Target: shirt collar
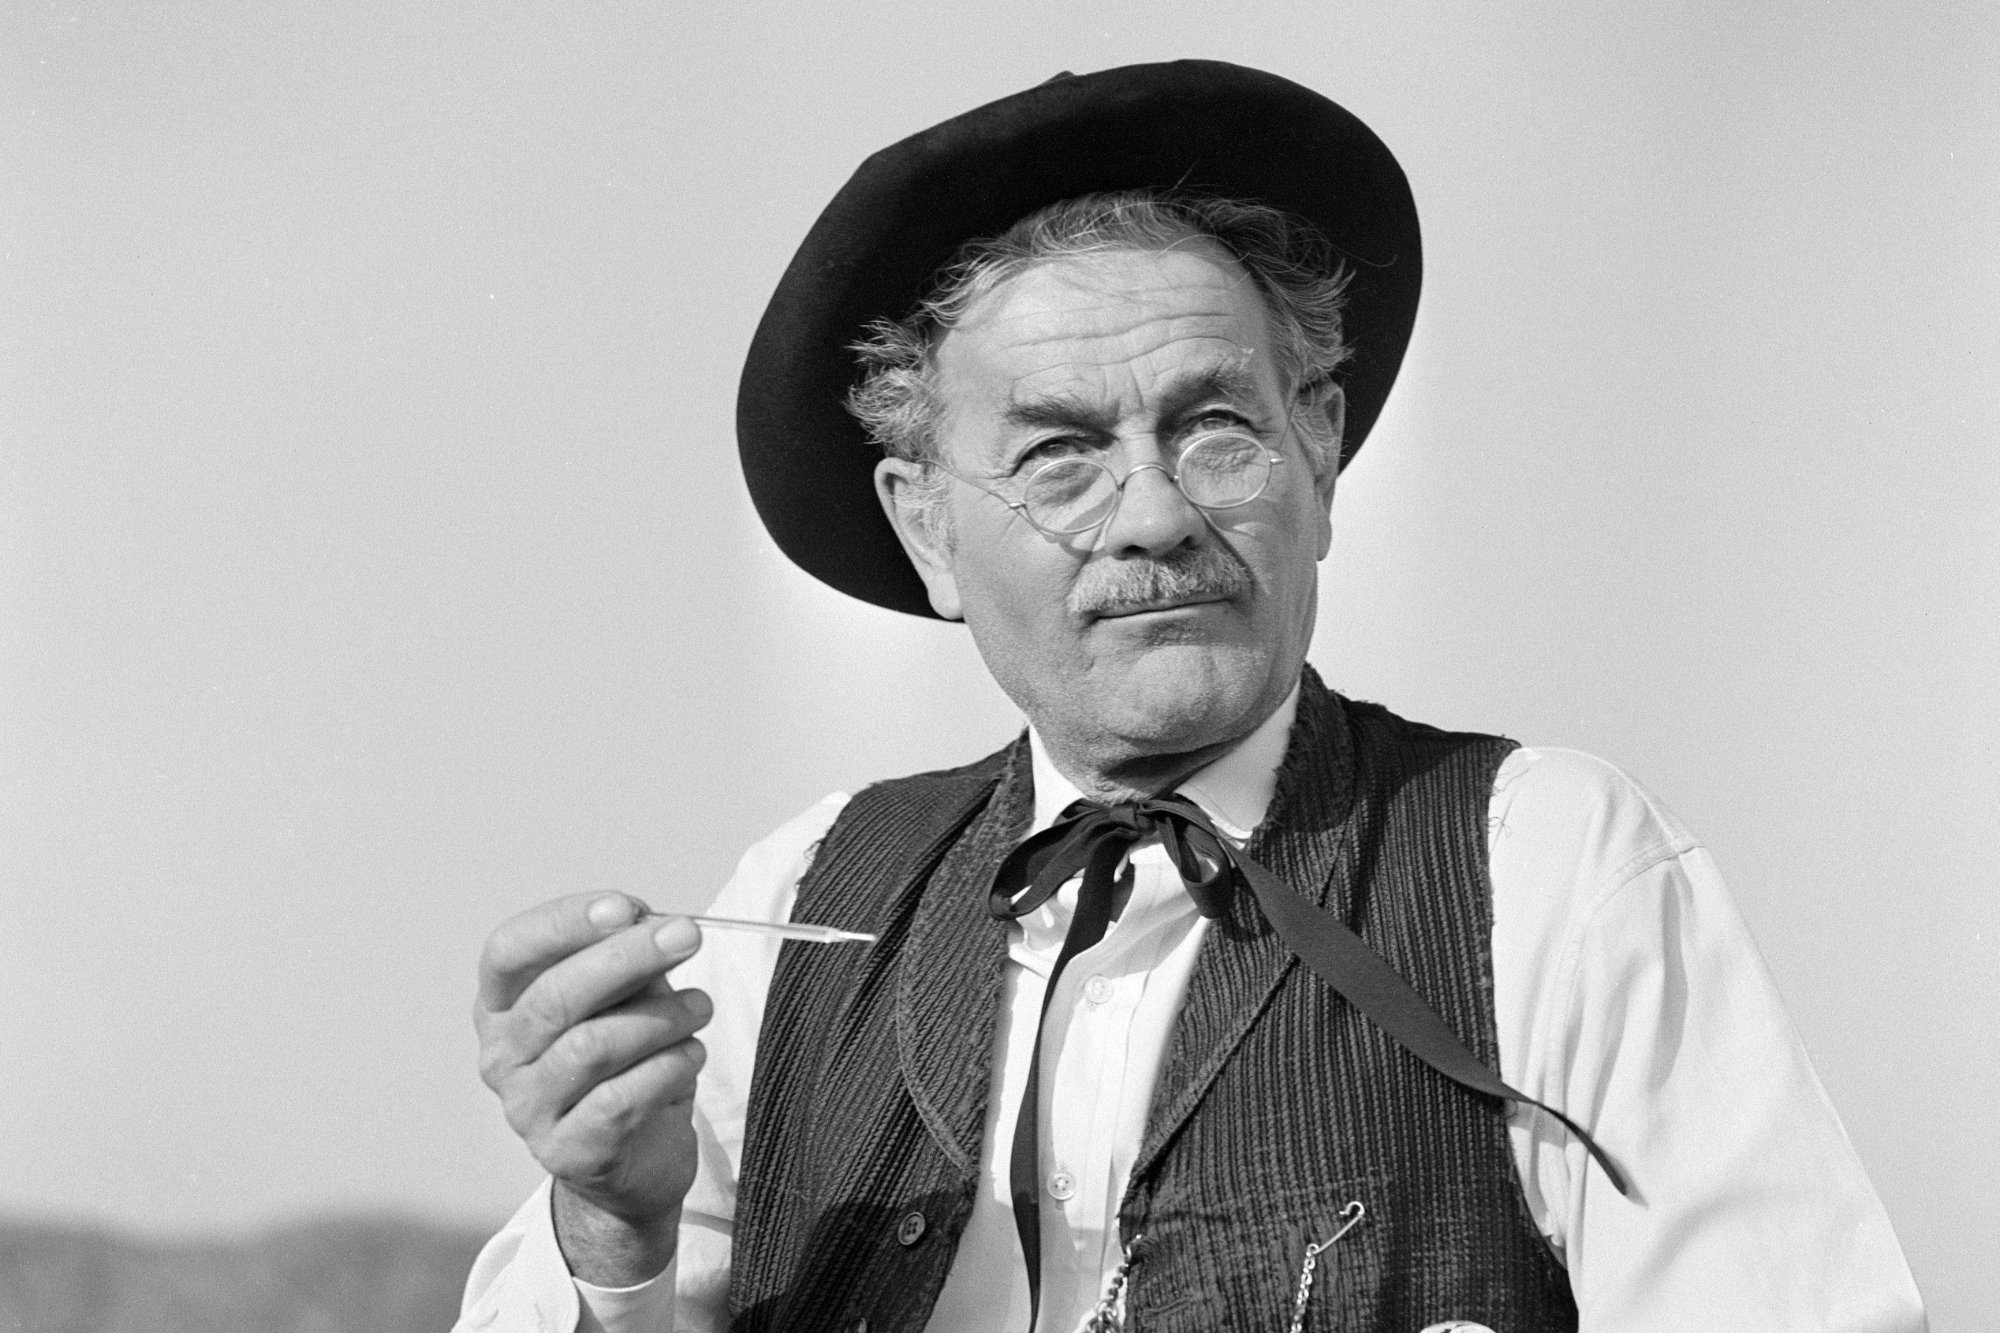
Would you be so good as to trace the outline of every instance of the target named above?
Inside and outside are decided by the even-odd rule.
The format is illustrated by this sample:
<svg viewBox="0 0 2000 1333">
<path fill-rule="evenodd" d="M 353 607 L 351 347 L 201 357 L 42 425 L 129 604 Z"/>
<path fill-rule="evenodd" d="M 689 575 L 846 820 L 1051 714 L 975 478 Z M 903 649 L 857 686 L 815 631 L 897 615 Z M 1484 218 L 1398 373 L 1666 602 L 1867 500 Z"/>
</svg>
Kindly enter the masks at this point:
<svg viewBox="0 0 2000 1333">
<path fill-rule="evenodd" d="M 1239 841 L 1247 840 L 1263 819 L 1275 791 L 1278 770 L 1283 762 L 1300 692 L 1297 683 L 1280 705 L 1246 738 L 1183 781 L 1176 790 L 1193 800 L 1217 825 L 1222 832 Z M 1030 726 L 1035 803 L 1032 833 L 1048 829 L 1070 804 L 1085 797 L 1054 765 L 1039 734 Z"/>
</svg>

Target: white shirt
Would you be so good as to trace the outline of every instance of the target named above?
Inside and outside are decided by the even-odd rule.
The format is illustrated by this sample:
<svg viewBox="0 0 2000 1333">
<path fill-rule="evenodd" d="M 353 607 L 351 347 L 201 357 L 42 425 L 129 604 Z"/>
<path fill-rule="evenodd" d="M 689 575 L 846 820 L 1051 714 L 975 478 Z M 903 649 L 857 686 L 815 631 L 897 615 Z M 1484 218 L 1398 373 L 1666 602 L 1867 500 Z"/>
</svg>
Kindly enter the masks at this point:
<svg viewBox="0 0 2000 1333">
<path fill-rule="evenodd" d="M 1519 748 L 1500 765 L 1489 810 L 1495 1004 L 1502 1078 L 1584 1123 L 1634 1180 L 1633 1198 L 1617 1195 L 1574 1138 L 1541 1112 L 1516 1113 L 1509 1134 L 1529 1213 L 1567 1267 L 1585 1333 L 1736 1329 L 1901 1332 L 1926 1328 L 1919 1297 L 1894 1235 L 1707 852 L 1645 790 L 1612 766 L 1578 752 Z M 1115 1217 L 1170 1033 L 1205 927 L 1157 842 L 1132 850 L 1133 894 L 1101 942 L 1071 960 L 1050 1005 L 1041 1058 L 1043 1331 L 1078 1330 L 1120 1259 Z M 686 1203 L 676 1263 L 650 1284 L 610 1291 L 571 1279 L 555 1242 L 546 1182 L 482 1252 L 466 1285 L 461 1330 L 644 1333 L 725 1329 L 731 1227 L 755 1047 L 779 942 L 714 932 L 673 980 L 708 991 L 716 1003 L 695 1110 L 702 1164 Z M 982 1159 L 985 1179 L 929 1327 L 938 1333 L 1020 1333 L 1028 1310 L 1002 1142 L 1022 1090 L 1045 982 L 1074 905 L 1075 883 L 1012 931 Z M 786 920 L 798 880 L 847 798 L 834 794 L 752 847 L 712 908 L 716 915 Z M 1247 838 L 1269 805 L 1297 694 L 1254 734 L 1180 786 L 1232 837 Z M 1035 831 L 1047 827 L 1078 794 L 1034 739 Z"/>
</svg>

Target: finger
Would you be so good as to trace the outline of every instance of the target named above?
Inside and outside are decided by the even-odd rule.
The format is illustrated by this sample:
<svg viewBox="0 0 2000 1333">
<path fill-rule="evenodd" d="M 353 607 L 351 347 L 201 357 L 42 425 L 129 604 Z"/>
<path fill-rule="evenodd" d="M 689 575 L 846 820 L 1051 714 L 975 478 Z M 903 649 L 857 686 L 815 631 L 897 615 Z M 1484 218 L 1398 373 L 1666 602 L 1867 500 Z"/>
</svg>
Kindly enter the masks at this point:
<svg viewBox="0 0 2000 1333">
<path fill-rule="evenodd" d="M 554 962 L 532 980 L 493 1028 L 492 1036 L 517 1064 L 537 1060 L 565 1031 L 656 984 L 664 995 L 674 993 L 662 975 L 691 955 L 700 945 L 700 932 L 687 918 L 673 917 L 656 926 L 651 922 L 627 929 Z"/>
<path fill-rule="evenodd" d="M 704 992 L 689 990 L 667 995 L 647 994 L 614 1007 L 564 1032 L 531 1068 L 528 1075 L 534 1081 L 536 1094 L 555 1116 L 564 1115 L 599 1085 L 610 1081 L 660 1052 L 682 1044 L 708 1024 L 713 1012 L 712 1002 Z"/>
<path fill-rule="evenodd" d="M 663 1120 L 684 1120 L 690 1111 L 706 1051 L 700 1040 L 691 1038 L 651 1056 L 594 1087 L 553 1126 L 538 1155 L 553 1173 L 574 1180 L 602 1179 L 634 1163 L 634 1146 Z"/>
<path fill-rule="evenodd" d="M 479 1006 L 494 1012 L 509 1008 L 525 988 L 550 965 L 630 925 L 648 910 L 642 901 L 621 893 L 574 894 L 538 905 L 507 920 L 488 936 L 481 956 L 479 970 Z"/>
</svg>

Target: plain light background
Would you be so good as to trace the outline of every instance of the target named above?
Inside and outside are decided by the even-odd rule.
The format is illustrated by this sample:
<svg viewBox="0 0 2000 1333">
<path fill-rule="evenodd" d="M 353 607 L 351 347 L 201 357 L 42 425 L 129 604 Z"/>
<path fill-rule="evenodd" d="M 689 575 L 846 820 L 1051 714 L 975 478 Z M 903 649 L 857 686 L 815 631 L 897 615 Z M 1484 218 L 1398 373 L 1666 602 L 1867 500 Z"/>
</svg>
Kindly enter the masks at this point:
<svg viewBox="0 0 2000 1333">
<path fill-rule="evenodd" d="M 1314 660 L 1337 687 L 1419 718 L 1603 753 L 1659 792 L 1715 849 L 1945 1329 L 1975 1327 L 1999 1233 L 1995 857 L 2000 851 L 2000 388 L 2000 11 L 1985 3 L 1436 4 L 253 4 L 0 4 L 0 1210 L 206 1232 L 331 1208 L 387 1207 L 497 1222 L 537 1178 L 475 1076 L 468 1012 L 478 942 L 498 919 L 556 892 L 612 887 L 693 909 L 751 840 L 828 790 L 984 753 L 1019 725 L 959 631 L 861 607 L 790 569 L 758 529 L 735 470 L 730 422 L 740 353 L 792 246 L 866 152 L 1056 72 L 1197 54 L 1280 71 L 1357 110 L 1400 154 L 1426 219 L 1428 290 L 1408 366 L 1378 430 L 1342 483 Z"/>
</svg>

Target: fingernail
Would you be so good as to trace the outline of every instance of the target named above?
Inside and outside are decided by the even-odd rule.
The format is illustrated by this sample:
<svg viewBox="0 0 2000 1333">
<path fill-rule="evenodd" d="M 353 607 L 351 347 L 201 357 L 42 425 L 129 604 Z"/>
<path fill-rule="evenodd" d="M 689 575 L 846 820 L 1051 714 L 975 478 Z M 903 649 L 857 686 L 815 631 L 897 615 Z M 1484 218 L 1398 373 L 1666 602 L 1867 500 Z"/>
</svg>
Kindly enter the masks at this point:
<svg viewBox="0 0 2000 1333">
<path fill-rule="evenodd" d="M 684 917 L 674 917 L 659 928 L 653 937 L 656 948 L 663 954 L 678 956 L 692 951 L 699 942 L 699 932 L 694 923 Z"/>
<path fill-rule="evenodd" d="M 631 902 L 622 896 L 613 895 L 601 898 L 592 903 L 587 910 L 587 918 L 595 926 L 605 931 L 627 925 L 632 921 Z"/>
</svg>

